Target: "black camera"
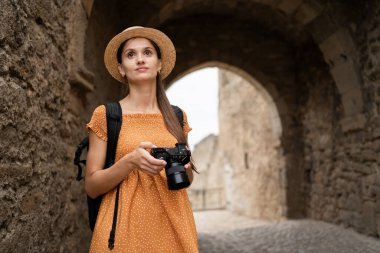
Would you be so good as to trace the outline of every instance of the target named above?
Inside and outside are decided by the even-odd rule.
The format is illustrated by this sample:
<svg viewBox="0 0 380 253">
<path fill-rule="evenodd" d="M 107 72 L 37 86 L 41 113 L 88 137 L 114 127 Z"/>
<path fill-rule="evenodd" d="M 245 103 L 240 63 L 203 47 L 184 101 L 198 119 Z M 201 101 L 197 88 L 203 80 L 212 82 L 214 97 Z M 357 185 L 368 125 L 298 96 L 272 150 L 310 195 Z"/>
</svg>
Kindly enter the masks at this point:
<svg viewBox="0 0 380 253">
<path fill-rule="evenodd" d="M 185 143 L 176 143 L 175 148 L 166 148 L 160 147 L 151 149 L 151 155 L 157 159 L 165 160 L 166 162 L 165 170 L 167 178 L 168 186 L 169 190 L 178 190 L 186 187 L 190 185 L 190 182 L 186 173 L 184 166 L 186 164 L 190 161 L 191 152 L 187 148 Z"/>
</svg>

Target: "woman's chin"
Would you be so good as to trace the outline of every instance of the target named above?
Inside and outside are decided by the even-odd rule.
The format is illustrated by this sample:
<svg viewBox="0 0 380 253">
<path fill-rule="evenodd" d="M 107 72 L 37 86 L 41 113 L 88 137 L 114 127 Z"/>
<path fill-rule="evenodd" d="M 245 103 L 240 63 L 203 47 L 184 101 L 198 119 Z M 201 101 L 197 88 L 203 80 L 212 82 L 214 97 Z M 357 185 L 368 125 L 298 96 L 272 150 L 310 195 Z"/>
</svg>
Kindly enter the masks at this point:
<svg viewBox="0 0 380 253">
<path fill-rule="evenodd" d="M 142 74 L 140 75 L 138 75 L 133 78 L 129 79 L 128 80 L 132 83 L 148 82 L 149 81 L 155 82 L 156 80 L 156 76 L 152 75 L 148 75 Z"/>
</svg>

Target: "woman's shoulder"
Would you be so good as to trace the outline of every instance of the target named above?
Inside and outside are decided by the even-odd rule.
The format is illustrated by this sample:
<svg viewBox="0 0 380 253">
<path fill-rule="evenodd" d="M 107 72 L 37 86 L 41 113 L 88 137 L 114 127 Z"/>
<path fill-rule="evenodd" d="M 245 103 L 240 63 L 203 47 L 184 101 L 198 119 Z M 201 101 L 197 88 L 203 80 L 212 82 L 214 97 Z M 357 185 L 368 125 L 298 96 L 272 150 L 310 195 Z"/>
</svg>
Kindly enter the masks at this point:
<svg viewBox="0 0 380 253">
<path fill-rule="evenodd" d="M 91 117 L 91 121 L 98 122 L 104 122 L 106 119 L 106 109 L 104 105 L 98 105 L 94 110 Z"/>
<path fill-rule="evenodd" d="M 96 107 L 93 112 L 93 115 L 105 115 L 106 110 L 105 105 L 100 105 Z"/>
<path fill-rule="evenodd" d="M 92 115 L 90 122 L 86 124 L 86 129 L 91 130 L 99 137 L 106 142 L 107 138 L 106 119 L 105 106 L 103 105 L 99 105 L 101 106 L 96 107 Z"/>
</svg>

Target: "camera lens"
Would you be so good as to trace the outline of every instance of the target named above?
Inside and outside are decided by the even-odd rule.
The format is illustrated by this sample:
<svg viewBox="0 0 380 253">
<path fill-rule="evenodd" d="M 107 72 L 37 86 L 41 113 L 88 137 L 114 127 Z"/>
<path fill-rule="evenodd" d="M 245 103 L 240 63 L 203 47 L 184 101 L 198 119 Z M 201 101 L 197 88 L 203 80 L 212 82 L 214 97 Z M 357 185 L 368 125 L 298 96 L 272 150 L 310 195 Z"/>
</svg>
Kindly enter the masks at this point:
<svg viewBox="0 0 380 253">
<path fill-rule="evenodd" d="M 166 170 L 168 185 L 169 190 L 178 190 L 189 186 L 190 182 L 186 173 L 185 169 L 183 165 L 178 163 L 173 163 L 171 167 L 170 168 Z"/>
</svg>

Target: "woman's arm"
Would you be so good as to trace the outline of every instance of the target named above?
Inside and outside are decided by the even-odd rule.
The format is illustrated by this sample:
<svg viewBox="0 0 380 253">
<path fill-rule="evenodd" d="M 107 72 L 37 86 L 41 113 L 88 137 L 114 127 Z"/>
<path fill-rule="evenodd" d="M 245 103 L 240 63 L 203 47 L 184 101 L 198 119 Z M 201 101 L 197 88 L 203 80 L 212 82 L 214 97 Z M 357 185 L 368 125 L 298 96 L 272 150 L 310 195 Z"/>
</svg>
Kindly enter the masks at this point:
<svg viewBox="0 0 380 253">
<path fill-rule="evenodd" d="M 89 131 L 89 150 L 87 156 L 85 184 L 85 189 L 87 193 L 92 199 L 113 189 L 130 173 L 132 169 L 139 169 L 153 176 L 158 174 L 163 169 L 166 164 L 166 162 L 162 160 L 156 159 L 150 155 L 150 153 L 145 149 L 149 149 L 155 146 L 150 142 L 142 142 L 138 148 L 123 157 L 110 167 L 106 169 L 103 169 L 105 163 L 107 146 L 107 142 L 100 139 L 93 131 Z"/>
</svg>

